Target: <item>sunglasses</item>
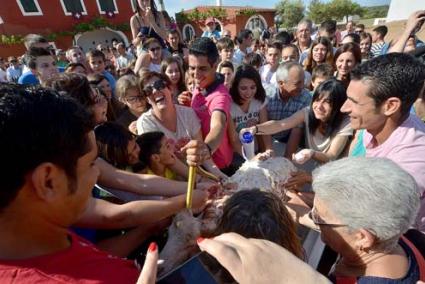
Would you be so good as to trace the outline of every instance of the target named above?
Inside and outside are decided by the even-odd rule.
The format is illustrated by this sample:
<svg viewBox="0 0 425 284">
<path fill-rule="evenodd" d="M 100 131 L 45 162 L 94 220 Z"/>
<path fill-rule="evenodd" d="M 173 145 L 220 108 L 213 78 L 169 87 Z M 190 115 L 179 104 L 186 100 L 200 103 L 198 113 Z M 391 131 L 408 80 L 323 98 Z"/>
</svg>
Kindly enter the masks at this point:
<svg viewBox="0 0 425 284">
<path fill-rule="evenodd" d="M 146 94 L 148 96 L 152 94 L 154 90 L 160 91 L 167 87 L 166 83 L 163 80 L 159 79 L 153 83 L 144 87 L 143 90 Z"/>
<path fill-rule="evenodd" d="M 158 51 L 162 48 L 160 47 L 155 47 L 153 48 L 149 48 L 149 51 L 153 52 Z"/>
</svg>

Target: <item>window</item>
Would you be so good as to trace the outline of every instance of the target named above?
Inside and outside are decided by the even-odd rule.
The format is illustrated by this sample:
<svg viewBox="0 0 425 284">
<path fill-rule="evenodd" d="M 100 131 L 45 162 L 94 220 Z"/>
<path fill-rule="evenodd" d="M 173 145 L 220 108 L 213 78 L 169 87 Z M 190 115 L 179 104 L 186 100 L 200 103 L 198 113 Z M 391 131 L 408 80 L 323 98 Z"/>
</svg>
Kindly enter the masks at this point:
<svg viewBox="0 0 425 284">
<path fill-rule="evenodd" d="M 115 0 L 96 0 L 99 10 L 100 14 L 105 14 L 109 12 L 118 13 L 118 9 Z"/>
<path fill-rule="evenodd" d="M 189 24 L 186 24 L 183 28 L 183 40 L 187 42 L 194 38 L 195 34 L 195 30 L 193 26 Z"/>
<path fill-rule="evenodd" d="M 21 11 L 24 16 L 38 16 L 43 15 L 43 14 L 39 5 L 38 0 L 17 0 L 17 3 Z"/>
<path fill-rule="evenodd" d="M 80 13 L 82 15 L 87 15 L 87 11 L 85 6 L 83 0 L 60 0 L 62 7 L 66 16 L 71 16 L 74 14 Z"/>
<path fill-rule="evenodd" d="M 260 15 L 255 15 L 251 17 L 250 17 L 247 22 L 245 28 L 248 29 L 253 30 L 258 29 L 263 30 L 267 28 L 267 23 L 265 19 Z"/>
</svg>

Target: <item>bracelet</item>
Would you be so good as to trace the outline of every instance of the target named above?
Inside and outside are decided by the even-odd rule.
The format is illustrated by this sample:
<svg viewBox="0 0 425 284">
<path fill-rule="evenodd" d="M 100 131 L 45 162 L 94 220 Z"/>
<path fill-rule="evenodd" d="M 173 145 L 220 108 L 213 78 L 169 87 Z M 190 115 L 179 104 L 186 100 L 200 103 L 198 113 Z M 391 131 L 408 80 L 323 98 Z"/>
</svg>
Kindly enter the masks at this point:
<svg viewBox="0 0 425 284">
<path fill-rule="evenodd" d="M 255 125 L 255 131 L 254 135 L 258 133 L 258 127 L 259 126 Z"/>
</svg>

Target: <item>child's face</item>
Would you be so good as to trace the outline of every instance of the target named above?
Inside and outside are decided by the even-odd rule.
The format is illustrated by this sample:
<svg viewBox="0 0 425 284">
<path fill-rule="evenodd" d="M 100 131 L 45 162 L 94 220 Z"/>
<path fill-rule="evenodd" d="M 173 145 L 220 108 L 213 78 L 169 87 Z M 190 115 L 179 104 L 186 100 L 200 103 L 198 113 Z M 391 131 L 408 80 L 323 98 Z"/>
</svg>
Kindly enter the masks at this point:
<svg viewBox="0 0 425 284">
<path fill-rule="evenodd" d="M 165 73 L 172 83 L 172 84 L 177 85 L 179 82 L 181 78 L 180 70 L 178 64 L 173 62 L 166 68 Z"/>
<path fill-rule="evenodd" d="M 131 140 L 130 140 L 127 146 L 128 157 L 128 161 L 130 165 L 135 165 L 139 160 L 139 158 L 140 148 L 136 142 L 135 138 Z"/>
<path fill-rule="evenodd" d="M 313 80 L 312 81 L 313 90 L 314 90 L 323 82 L 327 80 L 327 78 L 323 76 L 318 76 Z"/>
<path fill-rule="evenodd" d="M 106 115 L 107 113 L 108 103 L 105 97 L 100 94 L 96 90 L 92 89 L 92 96 L 95 102 L 96 103 L 92 106 L 92 110 L 94 115 L 95 124 L 97 125 L 107 121 L 107 117 Z"/>
<path fill-rule="evenodd" d="M 174 148 L 165 136 L 161 138 L 161 147 L 158 155 L 159 155 L 160 160 L 158 161 L 162 164 L 166 166 L 170 166 L 174 164 L 175 162 Z"/>
<path fill-rule="evenodd" d="M 92 69 L 94 73 L 102 73 L 105 69 L 105 63 L 102 57 L 98 56 L 100 57 L 90 57 L 89 60 L 89 64 Z"/>
<path fill-rule="evenodd" d="M 287 48 L 283 48 L 282 53 L 282 61 L 285 62 L 297 62 L 299 59 L 299 55 L 298 50 L 294 49 L 296 48 L 289 47 Z"/>
<path fill-rule="evenodd" d="M 138 89 L 136 88 L 131 88 L 133 89 L 128 89 L 126 92 L 125 100 L 125 104 L 133 111 L 137 113 L 141 114 L 146 111 L 147 105 L 147 101 L 145 97 L 141 95 Z"/>
<path fill-rule="evenodd" d="M 58 70 L 56 66 L 56 62 L 54 58 L 55 57 L 48 55 L 50 56 L 40 56 L 36 58 L 36 72 L 39 77 L 40 81 L 43 82 L 51 78 L 55 75 L 58 74 Z"/>
<path fill-rule="evenodd" d="M 109 83 L 106 79 L 102 80 L 97 86 L 98 87 L 104 92 L 108 100 L 110 100 L 112 97 L 112 91 L 111 87 Z"/>
<path fill-rule="evenodd" d="M 222 69 L 221 67 L 220 73 L 224 75 L 224 83 L 226 86 L 230 86 L 232 82 L 233 78 L 233 70 L 231 68 L 227 67 L 223 67 Z"/>
<path fill-rule="evenodd" d="M 229 48 L 230 49 L 225 48 L 220 51 L 220 55 L 221 61 L 228 61 L 232 62 L 232 61 L 234 50 Z"/>
<path fill-rule="evenodd" d="M 73 49 L 69 52 L 69 56 L 68 60 L 72 63 L 82 63 L 82 64 L 86 63 L 86 59 L 84 53 L 79 49 Z"/>
</svg>

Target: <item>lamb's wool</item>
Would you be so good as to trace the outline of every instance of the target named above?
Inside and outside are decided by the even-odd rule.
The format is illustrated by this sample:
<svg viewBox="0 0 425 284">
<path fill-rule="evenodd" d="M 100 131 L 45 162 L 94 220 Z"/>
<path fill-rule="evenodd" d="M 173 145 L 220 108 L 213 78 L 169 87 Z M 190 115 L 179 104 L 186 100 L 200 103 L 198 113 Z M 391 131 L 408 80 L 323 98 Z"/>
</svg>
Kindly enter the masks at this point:
<svg viewBox="0 0 425 284">
<path fill-rule="evenodd" d="M 290 173 L 297 170 L 295 166 L 288 160 L 282 157 L 274 157 L 276 158 L 271 158 L 265 161 L 246 161 L 237 172 L 230 178 L 228 182 L 238 184 L 238 190 L 252 189 L 257 188 L 267 190 L 276 190 L 278 186 L 286 181 L 290 177 Z"/>
<path fill-rule="evenodd" d="M 282 197 L 281 186 L 289 177 L 291 172 L 297 170 L 295 166 L 288 160 L 282 157 L 272 158 L 265 161 L 247 161 L 242 166 L 233 176 L 226 181 L 221 191 L 217 191 L 207 205 L 202 215 L 198 218 L 194 218 L 192 214 L 187 211 L 182 212 L 176 215 L 170 228 L 167 243 L 161 252 L 160 257 L 165 263 L 159 266 L 161 276 L 183 262 L 188 258 L 196 247 L 195 239 L 198 235 L 207 236 L 213 233 L 222 215 L 225 201 L 235 192 L 241 190 L 250 190 L 255 188 L 259 188 L 263 190 L 272 190 Z"/>
</svg>

